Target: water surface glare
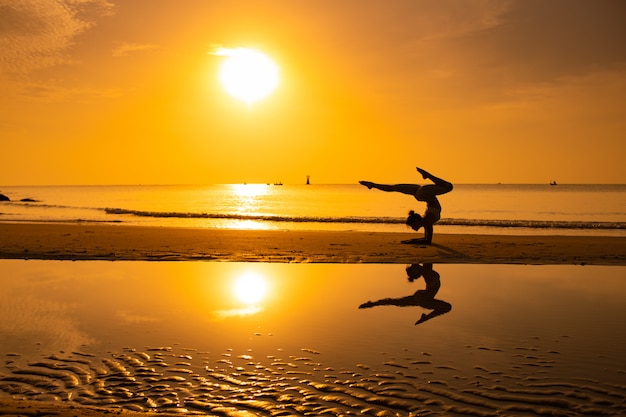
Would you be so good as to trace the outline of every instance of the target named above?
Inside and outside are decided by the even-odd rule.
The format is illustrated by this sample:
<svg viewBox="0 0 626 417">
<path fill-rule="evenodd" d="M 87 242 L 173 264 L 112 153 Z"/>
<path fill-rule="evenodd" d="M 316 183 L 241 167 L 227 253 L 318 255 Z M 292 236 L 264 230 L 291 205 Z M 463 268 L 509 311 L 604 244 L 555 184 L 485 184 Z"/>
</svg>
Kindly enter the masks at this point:
<svg viewBox="0 0 626 417">
<path fill-rule="evenodd" d="M 624 267 L 419 264 L 410 265 L 285 264 L 186 262 L 85 262 L 0 260 L 0 396 L 141 411 L 147 410 L 218 415 L 398 415 L 463 416 L 538 415 L 561 416 L 626 414 L 626 284 Z"/>
</svg>

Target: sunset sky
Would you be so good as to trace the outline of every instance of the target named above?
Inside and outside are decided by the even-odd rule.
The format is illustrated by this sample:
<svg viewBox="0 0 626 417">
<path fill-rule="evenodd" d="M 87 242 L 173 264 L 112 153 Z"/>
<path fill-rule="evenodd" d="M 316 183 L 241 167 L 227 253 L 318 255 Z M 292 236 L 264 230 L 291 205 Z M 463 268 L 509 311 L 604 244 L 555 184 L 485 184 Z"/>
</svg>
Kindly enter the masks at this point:
<svg viewBox="0 0 626 417">
<path fill-rule="evenodd" d="M 626 2 L 622 0 L 475 0 L 337 1 L 129 0 L 0 0 L 0 185 L 111 184 L 200 184 L 254 182 L 304 183 L 309 174 L 313 183 L 355 183 L 360 179 L 382 182 L 422 182 L 414 167 L 420 166 L 456 183 L 626 183 Z M 217 75 L 224 58 L 211 52 L 219 48 L 244 48 L 256 49 L 270 56 L 279 68 L 279 86 L 263 100 L 248 104 L 227 94 Z"/>
</svg>

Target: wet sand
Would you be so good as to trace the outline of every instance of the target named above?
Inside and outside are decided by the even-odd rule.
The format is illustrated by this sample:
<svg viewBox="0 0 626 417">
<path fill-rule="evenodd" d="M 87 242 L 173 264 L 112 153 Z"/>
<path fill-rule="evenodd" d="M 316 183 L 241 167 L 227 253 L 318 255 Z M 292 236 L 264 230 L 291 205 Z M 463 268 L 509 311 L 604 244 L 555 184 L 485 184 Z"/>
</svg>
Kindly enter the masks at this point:
<svg viewBox="0 0 626 417">
<path fill-rule="evenodd" d="M 93 354 L 80 349 L 41 350 L 36 356 L 17 350 L 2 356 L 0 411 L 1 416 L 39 416 L 54 415 L 84 417 L 118 415 L 160 416 L 201 414 L 218 416 L 355 414 L 383 416 L 392 415 L 548 415 L 552 416 L 623 415 L 626 411 L 626 371 L 616 352 L 591 351 L 589 346 L 611 348 L 624 342 L 610 338 L 600 342 L 596 336 L 574 333 L 588 315 L 568 316 L 564 323 L 576 323 L 570 330 L 549 321 L 564 314 L 552 302 L 561 298 L 558 291 L 540 305 L 535 297 L 554 285 L 548 277 L 535 279 L 537 291 L 524 294 L 492 285 L 469 298 L 465 314 L 460 294 L 444 292 L 442 296 L 454 309 L 414 333 L 413 321 L 420 315 L 400 318 L 406 322 L 409 346 L 398 351 L 374 351 L 367 361 L 356 359 L 372 343 L 354 334 L 348 343 L 356 361 L 331 362 L 337 349 L 325 350 L 308 343 L 268 352 L 248 347 L 278 339 L 282 332 L 250 334 L 248 342 L 237 342 L 210 352 L 187 345 L 169 331 L 171 345 L 150 345 L 147 341 Z M 71 224 L 0 224 L 0 259 L 146 261 L 177 261 L 194 260 L 267 263 L 404 264 L 419 262 L 465 264 L 626 265 L 626 238 L 611 237 L 437 235 L 433 246 L 408 245 L 399 243 L 415 234 L 393 233 L 207 230 Z M 146 290 L 154 285 L 154 274 L 139 274 L 145 281 L 135 290 L 128 286 L 128 278 L 120 274 L 120 283 L 111 286 L 112 292 L 132 298 L 126 309 L 149 303 L 162 310 L 164 301 Z M 494 310 L 479 321 L 469 317 L 475 299 L 490 309 L 489 297 L 533 300 L 513 310 L 524 312 L 513 318 Z M 50 329 L 49 313 L 59 314 L 59 321 L 74 321 L 58 303 L 28 307 L 31 295 L 23 300 L 9 299 L 35 316 L 24 323 L 41 323 L 42 328 Z M 138 326 L 134 333 L 141 339 L 150 336 L 150 318 L 128 313 L 118 317 L 95 302 L 107 291 L 105 286 L 91 304 L 94 316 L 125 320 Z M 286 338 L 291 339 L 296 328 L 310 329 L 312 315 L 324 317 L 345 299 L 328 299 L 328 294 L 306 294 L 325 309 L 305 311 Z M 597 267 L 578 267 L 586 273 L 581 277 L 566 277 L 576 286 L 594 277 L 593 291 L 598 291 Z M 381 330 L 391 326 L 388 318 L 378 317 L 381 307 L 363 310 L 365 324 L 381 322 Z M 573 311 L 602 311 L 599 303 L 580 306 L 586 295 L 571 304 Z M 608 326 L 596 316 L 583 326 L 590 331 Z M 391 295 L 387 284 L 379 283 L 384 287 L 370 294 L 372 299 Z M 462 271 L 458 283 L 484 281 L 480 273 L 473 279 Z M 325 273 L 316 273 L 312 280 L 338 282 L 344 274 L 328 279 Z M 527 317 L 535 308 L 542 313 L 520 328 L 520 317 Z M 219 333 L 205 332 L 209 340 L 231 335 L 232 329 Z M 513 323 L 509 330 L 494 327 L 496 318 Z M 483 326 L 484 336 L 469 330 L 475 322 Z M 608 310 L 606 316 L 623 317 L 624 310 Z M 606 290 L 602 297 L 617 296 L 624 291 Z M 522 338 L 509 333 L 529 326 Z M 389 279 L 388 273 L 372 278 L 378 282 Z M 467 321 L 456 323 L 449 319 L 465 315 Z M 368 299 L 354 299 L 349 310 Z M 206 330 L 201 326 L 187 333 L 200 334 Z M 396 293 L 401 298 L 417 288 Z M 451 324 L 443 333 L 438 323 Z M 338 293 L 349 294 L 355 285 Z M 444 285 L 450 285 L 447 274 L 443 278 Z M 340 310 L 333 317 L 347 317 Z M 115 299 L 105 297 L 104 306 Z M 176 288 L 161 293 L 174 294 Z M 84 263 L 102 269 L 97 263 Z M 185 298 L 178 305 L 190 304 Z M 32 345 L 37 339 L 26 339 Z"/>
<path fill-rule="evenodd" d="M 0 276 L 0 399 L 0 414 L 18 415 L 102 415 L 157 412 L 219 416 L 345 415 L 396 416 L 623 416 L 626 412 L 626 372 L 623 359 L 626 284 L 621 266 L 435 265 L 429 280 L 417 278 L 414 267 L 390 264 L 307 264 L 211 262 L 84 262 L 0 260 L 0 270 L 11 270 L 10 276 Z M 249 271 L 265 278 L 269 290 L 257 308 L 243 308 L 236 283 Z M 420 320 L 425 313 L 432 319 Z"/>
<path fill-rule="evenodd" d="M 400 242 L 416 237 L 414 233 L 327 232 L 317 231 L 218 230 L 146 227 L 115 225 L 60 224 L 32 224 L 0 223 L 0 259 L 97 260 L 147 260 L 151 261 L 196 260 L 269 262 L 358 263 L 396 263 L 403 264 L 415 262 L 500 264 L 573 264 L 626 265 L 626 238 L 618 237 L 467 235 L 437 234 L 432 246 L 405 244 Z"/>
<path fill-rule="evenodd" d="M 10 417 L 24 416 L 29 417 L 60 416 L 65 417 L 89 417 L 112 416 L 125 416 L 140 415 L 143 417 L 162 417 L 181 416 L 180 412 L 149 412 L 137 413 L 125 412 L 119 409 L 109 409 L 100 407 L 78 406 L 63 404 L 56 402 L 37 401 L 29 402 L 4 399 L 0 398 L 0 415 Z"/>
<path fill-rule="evenodd" d="M 206 353 L 162 347 L 139 350 L 128 348 L 100 360 L 75 354 L 46 358 L 30 368 L 21 369 L 22 374 L 6 378 L 15 385 L 29 386 L 32 392 L 48 383 L 56 389 L 55 394 L 42 394 L 34 401 L 0 400 L 0 415 L 19 415 L 34 416 L 55 415 L 84 417 L 133 413 L 145 416 L 195 415 L 235 417 L 305 415 L 436 416 L 475 416 L 496 417 L 504 415 L 527 416 L 622 416 L 625 411 L 625 387 L 596 380 L 566 380 L 546 375 L 558 360 L 559 352 L 538 350 L 535 343 L 517 345 L 512 354 L 484 346 L 468 346 L 467 352 L 494 360 L 507 360 L 505 368 L 495 364 L 474 366 L 473 374 L 467 374 L 454 364 L 438 364 L 427 351 L 418 356 L 390 357 L 378 366 L 362 364 L 342 369 L 324 366 L 317 357 L 320 353 L 305 348 L 297 355 L 257 358 L 244 352 L 225 351 L 219 360 L 211 360 Z M 97 373 L 97 377 L 86 379 Z"/>
<path fill-rule="evenodd" d="M 0 260 L 0 269 L 12 271 L 10 276 L 0 276 L 0 415 L 108 415 L 120 413 L 200 414 L 214 416 L 348 415 L 393 416 L 623 416 L 626 412 L 626 371 L 623 360 L 624 333 L 619 332 L 625 312 L 626 284 L 622 278 L 623 267 L 563 265 L 556 266 L 439 264 L 429 268 L 389 264 L 313 264 L 207 262 L 83 262 Z M 238 281 L 251 272 L 265 279 L 268 291 L 253 309 L 240 299 Z"/>
</svg>

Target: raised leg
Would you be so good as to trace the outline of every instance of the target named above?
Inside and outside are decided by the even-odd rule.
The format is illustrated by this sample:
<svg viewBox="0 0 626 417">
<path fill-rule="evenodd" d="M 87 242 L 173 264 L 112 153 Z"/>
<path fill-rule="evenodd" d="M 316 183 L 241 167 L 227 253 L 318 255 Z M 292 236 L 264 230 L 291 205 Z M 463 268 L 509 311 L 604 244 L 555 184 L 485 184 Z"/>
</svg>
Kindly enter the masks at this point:
<svg viewBox="0 0 626 417">
<path fill-rule="evenodd" d="M 443 194 L 452 191 L 453 188 L 453 184 L 447 181 L 435 176 L 424 170 L 418 167 L 417 166 L 417 171 L 421 174 L 424 179 L 429 179 L 438 187 L 437 190 L 436 195 Z"/>
<path fill-rule="evenodd" d="M 392 185 L 384 184 L 379 184 L 367 181 L 359 181 L 360 184 L 365 186 L 369 189 L 375 188 L 376 189 L 387 192 L 399 192 L 404 194 L 413 195 L 419 190 L 420 186 L 415 184 L 396 184 Z"/>
</svg>

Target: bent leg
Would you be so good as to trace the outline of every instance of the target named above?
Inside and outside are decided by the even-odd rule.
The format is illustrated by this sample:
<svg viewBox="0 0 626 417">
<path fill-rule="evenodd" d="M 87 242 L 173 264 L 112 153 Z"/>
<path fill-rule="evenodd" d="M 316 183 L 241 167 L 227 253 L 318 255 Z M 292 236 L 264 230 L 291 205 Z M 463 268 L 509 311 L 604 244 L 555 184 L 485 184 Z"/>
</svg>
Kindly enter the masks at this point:
<svg viewBox="0 0 626 417">
<path fill-rule="evenodd" d="M 433 184 L 428 184 L 421 187 L 415 196 L 418 201 L 423 201 L 427 202 L 435 200 L 437 201 L 432 203 L 436 204 L 435 205 L 439 203 L 436 196 L 447 193 L 452 190 L 451 188 L 443 187 Z"/>
<path fill-rule="evenodd" d="M 452 183 L 435 176 L 424 170 L 418 167 L 417 169 L 422 175 L 424 179 L 430 179 L 434 184 L 437 187 L 436 191 L 436 195 L 444 194 L 448 192 L 452 191 L 453 187 Z"/>
<path fill-rule="evenodd" d="M 451 304 L 447 302 L 440 300 L 433 299 L 431 302 L 422 304 L 422 307 L 434 310 L 426 316 L 426 314 L 422 314 L 421 318 L 414 324 L 417 325 L 429 320 L 437 316 L 450 312 L 452 308 Z"/>
</svg>

